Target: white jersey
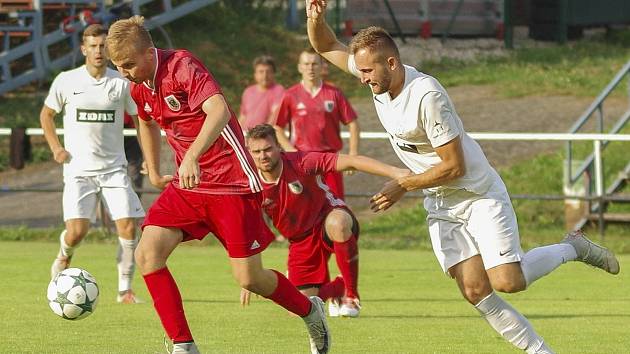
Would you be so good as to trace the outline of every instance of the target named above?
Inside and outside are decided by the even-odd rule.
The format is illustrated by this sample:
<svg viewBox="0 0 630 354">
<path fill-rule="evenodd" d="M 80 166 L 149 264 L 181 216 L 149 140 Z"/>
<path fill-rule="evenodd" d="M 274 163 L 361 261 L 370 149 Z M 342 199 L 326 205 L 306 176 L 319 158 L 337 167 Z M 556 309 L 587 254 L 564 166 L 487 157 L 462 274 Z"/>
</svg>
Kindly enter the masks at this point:
<svg viewBox="0 0 630 354">
<path fill-rule="evenodd" d="M 499 176 L 489 163 L 480 146 L 464 131 L 463 124 L 445 90 L 435 78 L 420 72 L 412 67 L 405 65 L 405 79 L 404 86 L 400 94 L 392 100 L 388 92 L 372 96 L 379 120 L 389 135 L 391 145 L 399 158 L 413 173 L 422 173 L 442 162 L 435 149 L 459 136 L 463 151 L 466 170 L 465 175 L 438 187 L 426 189 L 424 193 L 429 195 L 441 192 L 445 189 L 464 189 L 477 194 L 485 194 L 493 183 L 503 184 Z M 360 73 L 351 54 L 348 61 L 349 72 L 360 78 Z"/>
<path fill-rule="evenodd" d="M 125 169 L 127 164 L 124 151 L 123 134 L 124 112 L 133 115 L 137 115 L 137 109 L 129 91 L 129 82 L 116 71 L 107 68 L 105 75 L 98 80 L 90 75 L 85 65 L 78 68 L 61 73 L 55 78 L 44 104 L 58 113 L 63 112 L 64 146 L 71 156 L 70 162 L 64 164 L 64 176 L 93 176 Z"/>
</svg>

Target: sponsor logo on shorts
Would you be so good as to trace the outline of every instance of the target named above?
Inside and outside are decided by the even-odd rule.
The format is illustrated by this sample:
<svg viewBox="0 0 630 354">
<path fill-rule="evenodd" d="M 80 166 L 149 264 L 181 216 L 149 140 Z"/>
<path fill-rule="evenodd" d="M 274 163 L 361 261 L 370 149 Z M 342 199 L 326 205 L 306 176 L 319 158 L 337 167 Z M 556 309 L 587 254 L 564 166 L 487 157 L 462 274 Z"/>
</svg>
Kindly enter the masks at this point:
<svg viewBox="0 0 630 354">
<path fill-rule="evenodd" d="M 170 110 L 175 111 L 175 112 L 180 111 L 181 107 L 181 105 L 180 103 L 175 96 L 176 95 L 171 95 L 164 97 L 164 99 Z"/>
<path fill-rule="evenodd" d="M 115 123 L 115 110 L 98 110 L 76 109 L 76 122 L 101 123 Z"/>
<path fill-rule="evenodd" d="M 508 251 L 500 251 L 499 254 L 500 256 L 504 256 L 510 252 L 512 250 L 510 249 L 506 250 Z"/>
<path fill-rule="evenodd" d="M 147 102 L 145 102 L 144 111 L 148 113 L 151 113 L 152 112 L 152 108 L 150 106 Z"/>
<path fill-rule="evenodd" d="M 254 240 L 254 241 L 250 247 L 250 251 L 251 250 L 257 249 L 261 247 L 257 240 Z"/>
</svg>

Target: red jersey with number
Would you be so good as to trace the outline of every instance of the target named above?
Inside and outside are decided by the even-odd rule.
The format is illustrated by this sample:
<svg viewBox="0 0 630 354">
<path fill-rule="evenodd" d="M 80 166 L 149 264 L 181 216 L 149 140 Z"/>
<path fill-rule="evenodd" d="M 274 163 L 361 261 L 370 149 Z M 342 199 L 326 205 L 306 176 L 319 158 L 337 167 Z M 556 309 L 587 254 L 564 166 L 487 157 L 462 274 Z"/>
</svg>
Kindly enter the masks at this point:
<svg viewBox="0 0 630 354">
<path fill-rule="evenodd" d="M 206 118 L 206 114 L 202 109 L 203 102 L 215 94 L 222 94 L 221 88 L 201 61 L 185 50 L 164 50 L 156 49 L 157 64 L 154 79 L 154 89 L 145 84 L 132 83 L 131 94 L 138 107 L 138 116 L 144 120 L 155 120 L 166 133 L 167 140 L 174 152 L 176 165 L 179 166 L 187 150 L 197 137 Z M 244 194 L 262 191 L 262 187 L 251 156 L 246 151 L 242 131 L 233 112 L 230 110 L 231 118 L 217 139 L 199 158 L 201 183 L 191 191 L 212 194 Z M 179 179 L 176 172 L 173 185 L 179 189 Z"/>
<path fill-rule="evenodd" d="M 357 116 L 349 102 L 343 94 L 340 89 L 324 82 L 318 91 L 313 95 L 300 83 L 287 89 L 280 105 L 276 121 L 276 125 L 283 127 L 290 125 L 291 137 L 291 142 L 298 150 L 305 151 L 335 152 L 341 150 L 343 145 L 340 136 L 340 123 L 347 124 L 355 120 Z"/>
<path fill-rule="evenodd" d="M 263 186 L 263 199 L 262 206 L 264 210 L 271 218 L 275 227 L 289 240 L 297 240 L 309 233 L 311 229 L 323 221 L 325 211 L 331 208 L 345 206 L 344 201 L 335 197 L 328 187 L 323 181 L 320 175 L 326 172 L 336 171 L 336 167 L 338 155 L 334 153 L 304 152 L 303 151 L 282 153 L 281 158 L 283 166 L 282 173 L 276 182 L 262 180 Z"/>
</svg>

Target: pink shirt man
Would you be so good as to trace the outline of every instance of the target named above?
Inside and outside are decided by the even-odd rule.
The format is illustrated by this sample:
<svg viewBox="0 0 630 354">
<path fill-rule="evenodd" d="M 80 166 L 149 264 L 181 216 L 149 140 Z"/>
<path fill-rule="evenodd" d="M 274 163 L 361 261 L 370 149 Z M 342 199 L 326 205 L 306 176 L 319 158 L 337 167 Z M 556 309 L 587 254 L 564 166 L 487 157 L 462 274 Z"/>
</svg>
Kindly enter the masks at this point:
<svg viewBox="0 0 630 354">
<path fill-rule="evenodd" d="M 271 56 L 265 55 L 257 57 L 253 62 L 254 76 L 255 84 L 247 87 L 243 93 L 241 103 L 239 121 L 242 128 L 246 131 L 260 124 L 268 123 L 275 118 L 275 115 L 282 99 L 284 91 L 283 87 L 275 82 L 275 77 L 276 68 L 274 60 Z"/>
<path fill-rule="evenodd" d="M 244 90 L 241 103 L 240 112 L 240 116 L 244 118 L 241 122 L 242 128 L 246 131 L 260 124 L 269 123 L 269 119 L 274 115 L 283 97 L 284 89 L 282 85 L 275 83 L 263 90 L 258 84 L 251 85 Z"/>
</svg>

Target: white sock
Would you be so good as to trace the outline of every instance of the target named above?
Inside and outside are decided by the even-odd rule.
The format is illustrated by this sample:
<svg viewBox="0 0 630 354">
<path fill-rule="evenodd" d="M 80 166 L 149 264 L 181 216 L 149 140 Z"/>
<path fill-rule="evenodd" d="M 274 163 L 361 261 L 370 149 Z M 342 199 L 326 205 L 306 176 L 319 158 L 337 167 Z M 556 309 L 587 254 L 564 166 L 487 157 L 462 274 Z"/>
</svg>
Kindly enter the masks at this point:
<svg viewBox="0 0 630 354">
<path fill-rule="evenodd" d="M 545 344 L 543 340 L 535 331 L 527 319 L 501 298 L 497 294 L 493 292 L 474 306 L 491 326 L 496 331 L 508 341 L 518 348 L 524 350 L 529 354 L 540 353 L 554 353 Z"/>
<path fill-rule="evenodd" d="M 119 244 L 117 258 L 117 263 L 119 278 L 119 292 L 130 290 L 135 267 L 134 258 L 134 253 L 137 243 L 135 239 L 129 240 L 119 237 Z"/>
<path fill-rule="evenodd" d="M 535 248 L 527 252 L 521 261 L 521 268 L 526 281 L 526 286 L 530 286 L 535 281 L 551 272 L 564 263 L 577 259 L 577 255 L 574 247 L 569 244 L 561 244 L 563 243 Z"/>
<path fill-rule="evenodd" d="M 74 246 L 70 246 L 66 244 L 65 239 L 65 235 L 66 237 L 67 230 L 64 229 L 61 233 L 60 236 L 60 251 L 61 255 L 67 257 L 71 257 L 73 254 L 75 249 L 78 245 Z"/>
</svg>

